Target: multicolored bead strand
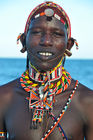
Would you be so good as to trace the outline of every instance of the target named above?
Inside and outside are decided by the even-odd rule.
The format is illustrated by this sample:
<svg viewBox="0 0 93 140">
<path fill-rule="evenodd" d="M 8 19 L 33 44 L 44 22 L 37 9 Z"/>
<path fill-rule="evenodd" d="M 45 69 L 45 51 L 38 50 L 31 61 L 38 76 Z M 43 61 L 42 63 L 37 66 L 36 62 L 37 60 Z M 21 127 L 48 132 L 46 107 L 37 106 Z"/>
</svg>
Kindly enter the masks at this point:
<svg viewBox="0 0 93 140">
<path fill-rule="evenodd" d="M 70 84 L 71 82 L 71 77 L 69 73 L 62 67 L 62 76 L 56 83 L 55 81 L 55 85 L 53 82 L 51 82 L 49 87 L 50 89 L 54 89 L 56 86 L 57 89 L 56 94 L 60 94 L 61 92 L 65 91 Z M 33 90 L 37 90 L 41 85 L 41 83 L 36 83 L 36 82 L 31 80 L 29 77 L 29 72 L 27 69 L 21 76 L 20 80 L 21 84 L 21 85 L 24 89 L 25 91 L 30 92 L 33 88 Z"/>
<path fill-rule="evenodd" d="M 64 114 L 68 108 L 69 105 L 76 90 L 78 86 L 79 82 L 77 80 L 75 86 L 68 99 L 65 106 L 63 108 L 57 119 L 57 121 L 54 121 L 54 122 L 50 129 L 46 132 L 44 136 L 41 140 L 46 140 L 47 136 L 48 137 L 58 124 L 62 118 Z"/>
<path fill-rule="evenodd" d="M 67 28 L 68 38 L 72 37 L 71 36 L 71 24 L 69 18 L 67 14 L 62 7 L 61 7 L 57 4 L 53 2 L 46 2 L 42 3 L 33 9 L 29 15 L 27 20 L 24 32 L 26 35 L 27 33 L 28 32 L 31 21 L 37 16 L 41 14 L 40 13 L 44 12 L 45 10 L 45 9 L 49 8 L 53 9 L 55 16 L 56 17 L 57 16 L 58 17 L 59 15 L 60 19 L 60 20 L 62 23 L 65 22 L 65 27 Z"/>
<path fill-rule="evenodd" d="M 5 132 L 0 132 L 0 138 L 5 138 L 5 137 L 7 133 Z"/>
<path fill-rule="evenodd" d="M 60 133 L 61 133 L 64 140 L 68 140 L 66 135 L 61 125 L 60 124 L 59 122 L 57 127 L 59 128 Z M 50 113 L 50 115 L 52 118 L 52 120 L 57 122 L 57 118 L 55 117 L 53 113 Z"/>
</svg>

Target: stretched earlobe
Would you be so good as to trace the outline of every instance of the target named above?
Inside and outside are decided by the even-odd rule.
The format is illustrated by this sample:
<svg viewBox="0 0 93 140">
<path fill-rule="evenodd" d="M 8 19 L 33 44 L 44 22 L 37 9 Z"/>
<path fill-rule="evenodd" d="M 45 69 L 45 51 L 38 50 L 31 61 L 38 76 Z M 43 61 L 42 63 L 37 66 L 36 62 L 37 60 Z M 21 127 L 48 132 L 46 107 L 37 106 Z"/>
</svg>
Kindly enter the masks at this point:
<svg viewBox="0 0 93 140">
<path fill-rule="evenodd" d="M 73 54 L 72 53 L 70 50 L 66 49 L 64 55 L 69 57 Z"/>
<path fill-rule="evenodd" d="M 72 46 L 73 47 L 75 40 L 74 38 L 70 38 L 68 39 L 67 48 L 69 50 L 71 50 Z"/>
<path fill-rule="evenodd" d="M 76 46 L 76 49 L 78 49 L 78 44 L 76 40 L 77 39 L 71 38 L 69 38 L 68 41 L 67 45 L 67 49 L 66 49 L 64 54 L 65 56 L 69 56 L 69 58 L 72 54 L 72 52 L 70 51 L 74 44 L 75 42 Z"/>
<path fill-rule="evenodd" d="M 78 44 L 76 40 L 77 39 L 71 38 L 68 39 L 67 48 L 68 50 L 72 50 L 71 49 L 75 43 L 76 46 L 76 49 L 78 49 Z"/>
<path fill-rule="evenodd" d="M 21 32 L 17 38 L 17 44 L 19 44 L 19 39 L 20 41 L 21 42 L 23 47 L 20 51 L 23 53 L 26 51 L 26 37 L 24 33 L 22 35 Z"/>
<path fill-rule="evenodd" d="M 26 51 L 26 46 L 25 46 L 19 51 L 23 53 Z"/>
</svg>

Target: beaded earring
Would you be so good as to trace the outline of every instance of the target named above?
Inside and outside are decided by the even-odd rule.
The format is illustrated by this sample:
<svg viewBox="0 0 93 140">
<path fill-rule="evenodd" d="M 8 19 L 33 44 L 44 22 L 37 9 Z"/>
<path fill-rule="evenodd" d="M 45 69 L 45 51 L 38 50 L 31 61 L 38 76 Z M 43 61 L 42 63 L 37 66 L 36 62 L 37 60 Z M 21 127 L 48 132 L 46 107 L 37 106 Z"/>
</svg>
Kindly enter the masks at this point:
<svg viewBox="0 0 93 140">
<path fill-rule="evenodd" d="M 73 47 L 74 43 L 76 45 L 76 49 L 78 49 L 78 44 L 76 40 L 77 39 L 75 39 L 71 37 L 71 38 L 68 39 L 67 48 L 69 48 L 65 50 L 64 56 L 66 56 L 70 57 L 72 54 L 73 53 L 69 50 Z"/>
</svg>

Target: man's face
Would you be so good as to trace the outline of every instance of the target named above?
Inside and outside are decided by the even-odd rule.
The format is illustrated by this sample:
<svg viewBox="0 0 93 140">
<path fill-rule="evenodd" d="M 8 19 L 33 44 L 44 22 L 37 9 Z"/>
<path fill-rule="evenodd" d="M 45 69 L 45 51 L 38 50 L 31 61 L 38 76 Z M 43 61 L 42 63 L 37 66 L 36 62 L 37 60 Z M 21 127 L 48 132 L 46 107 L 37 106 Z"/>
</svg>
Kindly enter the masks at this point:
<svg viewBox="0 0 93 140">
<path fill-rule="evenodd" d="M 58 20 L 54 17 L 53 17 L 51 21 L 48 21 L 45 16 L 44 16 L 37 18 L 32 21 L 30 25 L 29 30 L 26 37 L 26 43 L 27 51 L 29 59 L 32 64 L 33 65 L 39 70 L 47 71 L 55 67 L 59 62 L 64 54 L 65 50 L 67 46 L 67 32 L 64 25 Z"/>
</svg>

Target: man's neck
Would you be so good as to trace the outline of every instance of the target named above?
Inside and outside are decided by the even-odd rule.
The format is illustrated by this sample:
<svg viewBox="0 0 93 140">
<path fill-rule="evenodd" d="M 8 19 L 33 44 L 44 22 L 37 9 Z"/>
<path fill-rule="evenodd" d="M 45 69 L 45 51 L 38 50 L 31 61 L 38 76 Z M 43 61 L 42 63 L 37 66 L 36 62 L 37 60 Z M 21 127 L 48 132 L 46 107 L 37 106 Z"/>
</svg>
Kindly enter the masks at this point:
<svg viewBox="0 0 93 140">
<path fill-rule="evenodd" d="M 35 70 L 37 69 L 32 66 L 34 65 L 29 64 L 29 77 L 34 80 L 38 82 L 43 82 L 45 78 L 45 76 L 48 76 L 48 78 L 50 82 L 53 81 L 60 79 L 62 76 L 62 64 L 58 64 L 56 67 L 49 71 L 44 72 L 46 71 L 41 71 Z"/>
</svg>

